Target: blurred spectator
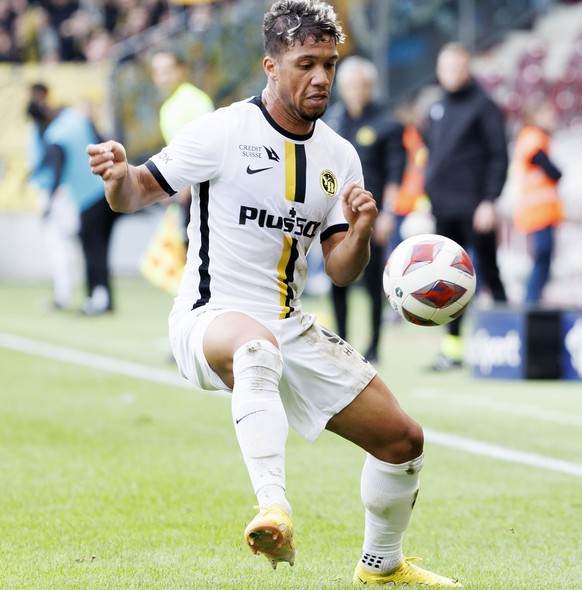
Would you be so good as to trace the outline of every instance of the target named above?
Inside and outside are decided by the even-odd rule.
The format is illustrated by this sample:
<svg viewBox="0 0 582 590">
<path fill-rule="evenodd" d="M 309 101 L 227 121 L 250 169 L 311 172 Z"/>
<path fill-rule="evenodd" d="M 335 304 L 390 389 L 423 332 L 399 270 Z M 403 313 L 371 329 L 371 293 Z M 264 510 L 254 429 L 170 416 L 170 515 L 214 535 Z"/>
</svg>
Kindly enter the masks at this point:
<svg viewBox="0 0 582 590">
<path fill-rule="evenodd" d="M 80 311 L 86 315 L 95 315 L 111 311 L 113 307 L 108 258 L 110 239 L 114 223 L 119 215 L 111 210 L 105 199 L 103 184 L 99 178 L 93 175 L 87 167 L 86 144 L 101 141 L 90 118 L 78 109 L 68 108 L 51 108 L 48 101 L 48 88 L 42 84 L 34 84 L 31 89 L 27 111 L 35 126 L 32 151 L 32 160 L 35 165 L 32 176 L 49 193 L 45 216 L 52 228 L 52 234 L 61 231 L 61 240 L 59 246 L 64 246 L 75 223 L 63 217 L 72 210 L 69 206 L 60 206 L 67 201 L 74 203 L 79 215 L 79 235 L 84 255 L 87 297 Z M 57 289 L 55 281 L 55 305 L 59 308 L 68 304 L 67 290 L 61 291 L 62 282 Z M 65 266 L 55 269 L 55 278 Z M 58 264 L 67 262 L 61 257 Z"/>
<path fill-rule="evenodd" d="M 72 15 L 61 23 L 58 29 L 63 49 L 62 57 L 64 61 L 81 61 L 84 59 L 85 47 L 94 31 L 101 30 L 99 26 L 92 18 L 90 13 L 84 10 L 80 9 L 75 11 Z"/>
<path fill-rule="evenodd" d="M 36 26 L 34 39 L 38 54 L 38 58 L 42 63 L 59 62 L 63 56 L 62 45 L 62 39 L 52 21 L 51 16 L 47 10 L 41 7 L 37 7 L 34 13 L 34 22 Z"/>
<path fill-rule="evenodd" d="M 197 33 L 205 32 L 212 24 L 214 16 L 215 7 L 215 3 L 208 2 L 210 3 L 196 4 L 190 7 L 188 19 L 189 21 L 189 26 L 191 30 Z"/>
<path fill-rule="evenodd" d="M 526 284 L 525 303 L 534 304 L 539 303 L 544 288 L 549 278 L 555 235 L 555 228 L 561 223 L 563 216 L 562 205 L 558 190 L 558 182 L 562 176 L 561 172 L 550 159 L 551 136 L 557 126 L 557 114 L 550 100 L 544 99 L 531 102 L 525 113 L 524 126 L 517 136 L 511 169 L 514 174 L 517 201 L 514 213 L 514 224 L 516 229 L 528 235 L 533 255 L 533 266 Z"/>
<path fill-rule="evenodd" d="M 130 37 L 138 34 L 142 32 L 150 26 L 150 15 L 146 6 L 141 5 L 137 5 L 130 8 L 126 14 L 123 20 L 116 28 L 116 33 L 119 37 L 124 38 Z"/>
<path fill-rule="evenodd" d="M 185 125 L 203 115 L 214 110 L 213 100 L 203 91 L 192 84 L 189 80 L 189 73 L 185 59 L 179 50 L 172 48 L 165 48 L 154 53 L 151 60 L 152 80 L 164 97 L 164 101 L 160 109 L 159 118 L 160 129 L 165 142 L 169 143 L 179 130 Z M 189 220 L 190 190 L 183 190 L 173 199 L 180 204 L 182 209 L 184 226 L 187 227 Z"/>
<path fill-rule="evenodd" d="M 172 48 L 164 48 L 155 52 L 151 59 L 151 68 L 152 80 L 164 98 L 159 114 L 159 125 L 165 142 L 169 143 L 180 129 L 190 122 L 214 110 L 213 101 L 208 95 L 189 81 L 189 71 L 185 59 L 179 50 Z M 140 268 L 144 277 L 156 286 L 174 295 L 177 293 L 186 260 L 187 229 L 190 219 L 191 191 L 188 186 L 163 202 L 167 207 L 161 222 L 141 261 Z"/>
<path fill-rule="evenodd" d="M 19 52 L 9 31 L 4 26 L 0 26 L 0 62 L 4 62 L 13 63 L 19 61 Z"/>
<path fill-rule="evenodd" d="M 499 108 L 472 78 L 470 52 L 459 43 L 448 43 L 440 50 L 437 60 L 436 75 L 443 90 L 443 97 L 430 108 L 425 138 L 429 155 L 425 176 L 425 186 L 436 222 L 436 233 L 451 238 L 474 255 L 479 278 L 488 286 L 495 301 L 506 301 L 505 290 L 501 282 L 496 257 L 496 220 L 495 201 L 500 195 L 506 179 L 508 164 L 507 144 L 503 116 Z M 437 371 L 461 367 L 464 358 L 460 330 L 462 317 L 447 324 L 448 334 L 442 341 L 440 353 L 431 367 Z"/>
<path fill-rule="evenodd" d="M 352 143 L 356 149 L 361 161 L 367 190 L 371 191 L 375 198 L 380 212 L 376 221 L 371 242 L 371 254 L 370 261 L 364 270 L 363 281 L 371 301 L 370 341 L 365 356 L 371 362 L 377 362 L 381 330 L 384 299 L 382 284 L 383 271 L 385 266 L 388 242 L 393 228 L 393 207 L 404 169 L 406 156 L 403 144 L 403 126 L 392 116 L 387 107 L 378 102 L 377 91 L 378 71 L 370 60 L 355 56 L 344 58 L 337 75 L 337 87 L 342 100 L 331 108 L 326 120 L 333 129 Z M 348 307 L 348 287 L 332 286 L 332 296 L 338 333 L 341 338 L 347 339 Z"/>
<path fill-rule="evenodd" d="M 9 32 L 11 30 L 17 13 L 15 11 L 10 1 L 4 1 L 0 3 L 0 26 Z"/>
<path fill-rule="evenodd" d="M 51 167 L 43 135 L 47 126 L 34 111 L 38 111 L 40 106 L 48 103 L 48 88 L 42 84 L 33 84 L 30 93 L 31 99 L 28 110 L 34 120 L 28 144 L 29 180 L 40 192 L 43 209 L 43 226 L 50 263 L 53 288 L 53 296 L 52 307 L 56 309 L 68 309 L 72 299 L 76 280 L 76 238 L 79 228 L 79 216 L 77 208 L 66 190 L 55 190 L 54 172 Z"/>
<path fill-rule="evenodd" d="M 26 9 L 27 3 L 23 1 L 23 5 L 19 7 L 19 0 L 7 0 L 0 3 L 0 40 L 0 55 L 2 55 L 1 61 L 16 63 L 21 61 L 20 49 L 17 38 L 18 22 L 19 14 Z"/>
<path fill-rule="evenodd" d="M 390 252 L 405 238 L 401 233 L 402 225 L 407 216 L 419 208 L 422 198 L 426 203 L 426 196 L 424 188 L 424 175 L 427 159 L 427 148 L 420 131 L 423 121 L 414 102 L 403 104 L 398 110 L 398 118 L 404 124 L 403 143 L 406 153 L 406 164 L 402 180 L 397 192 L 393 207 L 395 222 L 393 233 L 390 242 Z"/>
<path fill-rule="evenodd" d="M 90 34 L 83 48 L 83 54 L 86 61 L 90 63 L 99 62 L 110 58 L 112 53 L 112 49 L 115 43 L 113 35 L 108 31 L 104 29 L 99 29 Z"/>
<path fill-rule="evenodd" d="M 40 58 L 39 52 L 37 46 L 37 38 L 36 33 L 39 28 L 36 21 L 38 20 L 37 13 L 37 8 L 30 8 L 15 14 L 12 32 L 15 47 L 16 46 L 20 61 L 24 62 L 33 61 L 38 62 Z"/>
<path fill-rule="evenodd" d="M 165 0 L 38 0 L 31 2 L 25 0 L 4 0 L 0 5 L 0 61 L 20 62 L 99 61 L 103 55 L 108 56 L 112 45 L 129 37 L 140 33 L 164 20 L 170 12 L 170 2 Z"/>
<path fill-rule="evenodd" d="M 206 93 L 192 84 L 189 80 L 189 74 L 186 61 L 180 51 L 168 48 L 157 51 L 152 57 L 151 63 L 152 79 L 157 88 L 161 91 L 164 97 L 164 102 L 160 109 L 160 126 L 165 142 L 169 143 L 176 133 L 187 123 L 194 120 L 203 114 L 214 110 L 213 101 Z"/>
<path fill-rule="evenodd" d="M 40 0 L 39 3 L 41 7 L 45 8 L 48 15 L 50 15 L 50 25 L 57 33 L 60 43 L 60 53 L 58 57 L 63 61 L 71 61 L 79 59 L 79 50 L 76 43 L 76 38 L 71 32 L 71 19 L 79 7 L 79 0 Z"/>
</svg>

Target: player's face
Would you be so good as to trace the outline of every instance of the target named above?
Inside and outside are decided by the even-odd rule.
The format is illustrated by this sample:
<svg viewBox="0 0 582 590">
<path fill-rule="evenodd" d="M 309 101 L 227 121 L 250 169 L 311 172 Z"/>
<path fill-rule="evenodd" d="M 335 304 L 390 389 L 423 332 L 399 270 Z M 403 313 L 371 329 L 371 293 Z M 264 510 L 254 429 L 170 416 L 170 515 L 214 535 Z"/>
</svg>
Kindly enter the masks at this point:
<svg viewBox="0 0 582 590">
<path fill-rule="evenodd" d="M 335 43 L 331 38 L 317 43 L 308 39 L 303 45 L 298 42 L 289 47 L 287 51 L 276 59 L 266 58 L 271 61 L 267 70 L 274 85 L 278 114 L 282 116 L 284 121 L 283 126 L 294 132 L 304 133 L 310 129 L 312 123 L 323 115 L 328 105 L 337 62 L 339 57 Z"/>
</svg>

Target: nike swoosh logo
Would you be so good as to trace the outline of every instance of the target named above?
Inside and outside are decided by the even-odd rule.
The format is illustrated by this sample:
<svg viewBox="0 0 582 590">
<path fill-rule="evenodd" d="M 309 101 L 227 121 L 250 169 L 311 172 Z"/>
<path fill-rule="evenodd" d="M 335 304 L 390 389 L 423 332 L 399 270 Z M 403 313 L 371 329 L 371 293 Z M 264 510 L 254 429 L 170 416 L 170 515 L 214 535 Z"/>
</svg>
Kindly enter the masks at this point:
<svg viewBox="0 0 582 590">
<path fill-rule="evenodd" d="M 272 167 L 261 168 L 259 169 L 252 169 L 249 165 L 246 170 L 247 174 L 254 174 L 271 169 Z"/>
<path fill-rule="evenodd" d="M 235 423 L 238 425 L 242 420 L 251 415 L 254 414 L 262 412 L 264 412 L 267 410 L 256 410 L 245 415 L 238 419 L 235 419 Z"/>
</svg>

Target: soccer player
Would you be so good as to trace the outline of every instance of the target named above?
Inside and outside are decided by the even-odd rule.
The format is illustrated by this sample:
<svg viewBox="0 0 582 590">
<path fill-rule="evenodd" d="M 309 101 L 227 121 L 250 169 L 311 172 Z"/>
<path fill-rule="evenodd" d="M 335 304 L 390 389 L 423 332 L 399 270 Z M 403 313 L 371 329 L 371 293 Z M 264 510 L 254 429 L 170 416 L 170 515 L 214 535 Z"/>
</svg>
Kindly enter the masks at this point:
<svg viewBox="0 0 582 590">
<path fill-rule="evenodd" d="M 322 1 L 288 0 L 275 2 L 263 21 L 265 88 L 260 95 L 205 115 L 184 128 L 166 148 L 139 167 L 129 166 L 123 146 L 114 140 L 86 147 L 92 172 L 101 176 L 112 208 L 131 213 L 191 185 L 193 193 L 187 267 L 169 320 L 170 339 L 180 371 L 199 388 L 231 391 L 234 429 L 261 509 L 243 533 L 250 550 L 266 556 L 274 568 L 280 562 L 295 563 L 292 510 L 285 493 L 285 450 L 289 425 L 310 441 L 326 429 L 362 447 L 368 453 L 361 478 L 361 493 L 366 513 L 363 553 L 354 573 L 354 584 L 422 584 L 434 586 L 460 586 L 458 582 L 417 567 L 402 554 L 402 536 L 408 524 L 419 488 L 419 472 L 423 463 L 423 435 L 421 427 L 405 413 L 373 367 L 347 343 L 315 322 L 315 318 L 302 310 L 300 297 L 305 284 L 309 246 L 320 239 L 327 273 L 336 284 L 347 285 L 358 277 L 368 260 L 372 228 L 378 213 L 373 195 L 364 188 L 360 162 L 355 149 L 320 120 L 328 104 L 343 32 L 333 8 Z"/>
</svg>

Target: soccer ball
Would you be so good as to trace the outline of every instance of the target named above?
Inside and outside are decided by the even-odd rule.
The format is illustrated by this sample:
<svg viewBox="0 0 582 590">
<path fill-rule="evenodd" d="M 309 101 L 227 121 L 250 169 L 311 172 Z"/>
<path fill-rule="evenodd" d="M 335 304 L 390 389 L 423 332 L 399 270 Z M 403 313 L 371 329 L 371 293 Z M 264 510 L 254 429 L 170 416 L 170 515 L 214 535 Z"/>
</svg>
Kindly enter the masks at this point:
<svg viewBox="0 0 582 590">
<path fill-rule="evenodd" d="M 409 238 L 400 243 L 388 257 L 383 276 L 383 284 L 384 292 L 392 308 L 410 323 L 423 326 L 432 326 L 445 324 L 459 317 L 464 311 L 474 295 L 476 284 L 476 277 L 472 261 L 463 248 L 453 240 L 436 234 L 421 234 Z"/>
</svg>

